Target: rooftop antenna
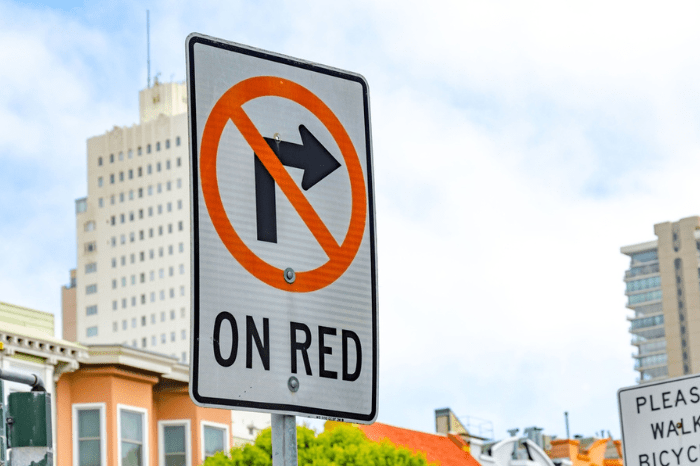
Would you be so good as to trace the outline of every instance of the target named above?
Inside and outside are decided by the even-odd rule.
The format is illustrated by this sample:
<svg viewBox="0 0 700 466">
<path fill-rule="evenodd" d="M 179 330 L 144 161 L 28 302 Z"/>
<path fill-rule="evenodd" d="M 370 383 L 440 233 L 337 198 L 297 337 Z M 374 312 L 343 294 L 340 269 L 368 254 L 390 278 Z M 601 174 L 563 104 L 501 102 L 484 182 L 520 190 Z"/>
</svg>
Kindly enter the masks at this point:
<svg viewBox="0 0 700 466">
<path fill-rule="evenodd" d="M 565 411 L 564 414 L 565 418 L 565 422 L 567 439 L 570 439 L 569 422 L 568 411 Z"/>
<path fill-rule="evenodd" d="M 150 70 L 150 12 L 151 11 L 147 10 L 147 71 L 148 75 L 147 80 L 147 85 L 149 89 L 151 87 Z"/>
</svg>

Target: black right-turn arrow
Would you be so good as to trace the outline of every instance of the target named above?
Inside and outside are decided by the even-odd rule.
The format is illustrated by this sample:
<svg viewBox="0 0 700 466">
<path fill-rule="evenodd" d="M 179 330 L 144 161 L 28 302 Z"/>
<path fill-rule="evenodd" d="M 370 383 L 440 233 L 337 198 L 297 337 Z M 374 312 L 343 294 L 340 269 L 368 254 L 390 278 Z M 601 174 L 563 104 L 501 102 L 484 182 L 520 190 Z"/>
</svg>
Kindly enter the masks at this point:
<svg viewBox="0 0 700 466">
<path fill-rule="evenodd" d="M 299 125 L 299 131 L 302 141 L 302 145 L 270 138 L 264 138 L 275 154 L 283 165 L 304 170 L 301 186 L 306 192 L 342 165 L 340 164 L 304 125 Z M 256 155 L 254 158 L 255 170 L 256 196 L 257 240 L 277 243 L 276 211 L 275 182 L 273 178 Z"/>
</svg>

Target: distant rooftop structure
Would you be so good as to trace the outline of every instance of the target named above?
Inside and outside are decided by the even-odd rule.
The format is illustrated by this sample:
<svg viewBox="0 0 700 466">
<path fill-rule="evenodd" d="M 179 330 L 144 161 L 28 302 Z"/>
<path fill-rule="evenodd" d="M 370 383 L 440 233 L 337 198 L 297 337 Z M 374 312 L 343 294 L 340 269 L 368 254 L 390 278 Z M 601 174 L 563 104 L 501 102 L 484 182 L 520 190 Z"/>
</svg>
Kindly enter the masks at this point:
<svg viewBox="0 0 700 466">
<path fill-rule="evenodd" d="M 3 302 L 0 302 L 0 328 L 5 323 L 37 330 L 54 337 L 54 316 L 53 314 Z"/>
</svg>

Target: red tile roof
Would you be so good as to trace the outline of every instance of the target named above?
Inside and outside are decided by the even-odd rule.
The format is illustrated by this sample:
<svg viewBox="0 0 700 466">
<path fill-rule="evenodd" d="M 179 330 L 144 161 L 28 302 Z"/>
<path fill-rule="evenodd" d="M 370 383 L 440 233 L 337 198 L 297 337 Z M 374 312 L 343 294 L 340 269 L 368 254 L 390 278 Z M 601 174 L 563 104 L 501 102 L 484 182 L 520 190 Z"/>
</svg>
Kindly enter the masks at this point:
<svg viewBox="0 0 700 466">
<path fill-rule="evenodd" d="M 425 453 L 428 462 L 437 462 L 442 466 L 480 466 L 478 462 L 466 451 L 461 448 L 452 440 L 446 436 L 415 431 L 376 422 L 371 425 L 356 425 L 369 439 L 377 442 L 386 439 L 396 445 L 405 447 L 415 452 L 419 451 Z"/>
</svg>

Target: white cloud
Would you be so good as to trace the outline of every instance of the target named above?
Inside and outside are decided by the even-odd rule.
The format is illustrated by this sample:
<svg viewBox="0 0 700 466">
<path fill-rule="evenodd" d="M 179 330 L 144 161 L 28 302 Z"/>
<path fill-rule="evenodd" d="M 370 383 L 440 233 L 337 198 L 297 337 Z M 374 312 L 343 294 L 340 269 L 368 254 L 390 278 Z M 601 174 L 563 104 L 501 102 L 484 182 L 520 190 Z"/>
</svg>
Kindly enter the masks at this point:
<svg viewBox="0 0 700 466">
<path fill-rule="evenodd" d="M 700 87 L 692 78 L 699 71 L 693 48 L 700 35 L 693 22 L 698 7 L 688 2 L 657 6 L 626 2 L 590 2 L 579 5 L 544 2 L 316 2 L 286 2 L 164 3 L 151 4 L 152 77 L 184 79 L 184 37 L 194 30 L 359 72 L 370 79 L 378 224 L 381 337 L 381 421 L 431 431 L 433 409 L 450 405 L 459 413 L 493 420 L 498 438 L 509 428 L 536 424 L 563 436 L 563 410 L 570 411 L 574 432 L 588 434 L 604 428 L 618 434 L 615 390 L 634 381 L 622 281 L 626 260 L 618 253 L 621 245 L 653 239 L 652 224 L 699 213 L 695 203 Z M 1 235 L 0 299 L 57 312 L 59 288 L 75 260 L 73 200 L 85 194 L 85 140 L 116 126 L 137 121 L 137 92 L 145 83 L 145 7 L 136 2 L 93 3 L 67 13 L 0 1 L 0 41 L 15 46 L 0 49 L 0 164 L 23 173 L 7 176 L 10 192 L 0 201 Z"/>
</svg>

